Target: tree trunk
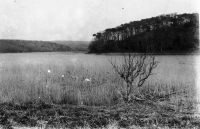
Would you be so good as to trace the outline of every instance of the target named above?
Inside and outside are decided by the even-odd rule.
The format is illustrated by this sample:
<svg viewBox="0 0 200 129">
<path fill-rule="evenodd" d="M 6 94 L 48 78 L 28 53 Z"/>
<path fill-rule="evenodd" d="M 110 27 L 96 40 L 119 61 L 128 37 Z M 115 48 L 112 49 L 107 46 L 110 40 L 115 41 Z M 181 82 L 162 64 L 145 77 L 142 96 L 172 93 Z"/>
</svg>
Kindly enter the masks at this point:
<svg viewBox="0 0 200 129">
<path fill-rule="evenodd" d="M 126 92 L 126 96 L 124 97 L 124 101 L 127 102 L 129 101 L 130 95 L 130 91 L 131 85 L 128 81 L 127 83 Z"/>
</svg>

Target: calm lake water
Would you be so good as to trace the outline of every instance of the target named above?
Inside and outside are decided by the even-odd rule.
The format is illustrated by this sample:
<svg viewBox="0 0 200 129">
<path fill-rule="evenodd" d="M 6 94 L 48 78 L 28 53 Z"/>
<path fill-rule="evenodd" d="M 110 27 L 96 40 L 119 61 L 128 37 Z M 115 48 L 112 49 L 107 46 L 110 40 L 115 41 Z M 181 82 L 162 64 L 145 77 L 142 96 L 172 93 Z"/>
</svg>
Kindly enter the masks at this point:
<svg viewBox="0 0 200 129">
<path fill-rule="evenodd" d="M 75 67 L 78 65 L 88 66 L 91 67 L 95 66 L 95 69 L 98 70 L 98 68 L 106 68 L 110 69 L 111 67 L 110 62 L 109 64 L 109 59 L 116 59 L 122 57 L 119 55 L 97 55 L 93 54 L 75 53 L 54 52 L 50 53 L 46 52 L 48 53 L 8 53 L 4 54 L 4 53 L 0 54 L 0 69 L 2 69 L 6 67 L 11 67 L 17 65 L 27 65 L 42 64 L 40 65 L 47 64 L 52 64 L 60 66 L 61 65 L 74 65 Z M 181 83 L 189 85 L 194 85 L 197 81 L 197 76 L 199 69 L 198 70 L 200 64 L 198 60 L 200 56 L 196 54 L 197 55 L 155 55 L 157 61 L 159 61 L 159 64 L 150 80 L 151 81 L 156 82 L 160 82 L 169 84 L 174 83 L 179 84 Z"/>
</svg>

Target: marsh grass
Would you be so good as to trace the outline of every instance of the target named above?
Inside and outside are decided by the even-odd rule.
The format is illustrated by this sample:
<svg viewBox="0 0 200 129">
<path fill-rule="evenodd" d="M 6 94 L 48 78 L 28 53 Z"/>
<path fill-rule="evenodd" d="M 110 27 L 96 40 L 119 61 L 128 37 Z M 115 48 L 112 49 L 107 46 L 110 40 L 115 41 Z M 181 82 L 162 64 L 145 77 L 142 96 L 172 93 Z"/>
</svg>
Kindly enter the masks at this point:
<svg viewBox="0 0 200 129">
<path fill-rule="evenodd" d="M 147 101 L 143 102 L 134 102 L 132 106 L 125 104 L 121 98 L 123 93 L 124 93 L 126 84 L 120 78 L 112 69 L 105 67 L 101 67 L 81 64 L 77 65 L 47 64 L 17 64 L 13 65 L 9 65 L 1 69 L 0 88 L 0 104 L 9 103 L 12 105 L 26 105 L 31 103 L 32 105 L 39 106 L 45 104 L 51 107 L 47 113 L 46 109 L 43 111 L 48 115 L 47 121 L 58 121 L 58 126 L 63 126 L 63 120 L 67 119 L 65 113 L 62 114 L 62 109 L 64 113 L 65 108 L 58 107 L 56 108 L 52 105 L 73 105 L 78 107 L 78 109 L 72 108 L 76 117 L 78 111 L 80 111 L 87 121 L 85 126 L 82 121 L 77 122 L 81 127 L 90 128 L 96 127 L 97 125 L 102 128 L 110 128 L 127 127 L 132 126 L 132 128 L 146 128 L 155 125 L 157 128 L 163 124 L 163 128 L 168 125 L 170 120 L 174 121 L 183 117 L 187 120 L 190 120 L 192 116 L 196 112 L 195 87 L 181 82 L 168 84 L 160 82 L 151 82 L 151 80 L 147 81 L 139 90 L 142 96 Z M 40 115 L 35 112 L 37 114 L 27 115 L 36 121 L 43 119 Z M 93 107 L 99 107 L 98 111 L 95 109 L 88 111 L 88 108 L 81 108 L 86 106 Z M 88 119 L 86 115 L 82 112 L 83 109 L 87 111 L 92 118 Z M 174 127 L 180 127 L 181 124 L 179 120 L 178 123 L 174 123 Z M 109 119 L 118 121 L 114 123 L 108 123 Z M 106 113 L 109 112 L 114 112 L 112 117 Z M 90 82 L 83 81 L 87 78 L 91 78 Z M 110 108 L 108 109 L 100 108 L 103 106 Z M 143 122 L 146 124 L 136 124 L 139 122 Z M 30 111 L 25 111 L 25 115 Z M 174 113 L 176 115 L 169 116 Z M 102 121 L 102 123 L 98 123 L 98 121 Z M 19 117 L 21 118 L 21 111 Z"/>
<path fill-rule="evenodd" d="M 21 103 L 34 102 L 41 101 L 47 103 L 66 104 L 98 106 L 96 105 L 112 105 L 117 103 L 120 99 L 120 94 L 123 94 L 126 84 L 121 80 L 119 76 L 112 71 L 112 69 L 109 70 L 105 69 L 98 69 L 94 67 L 87 67 L 80 65 L 75 67 L 72 65 L 65 66 L 47 65 L 36 65 L 15 65 L 11 67 L 8 67 L 1 71 L 0 86 L 0 103 L 7 102 Z M 195 90 L 193 86 L 188 85 L 180 83 L 172 84 L 169 85 L 158 82 L 154 83 L 149 81 L 150 82 L 145 83 L 143 87 L 139 89 L 142 94 L 143 92 L 143 97 L 154 99 L 163 99 L 161 98 L 166 97 L 175 103 L 180 103 L 176 101 L 185 101 L 194 100 L 195 94 Z M 86 82 L 84 78 L 91 78 L 91 82 Z M 166 96 L 170 94 L 175 94 L 172 96 Z M 48 70 L 52 71 L 49 74 Z"/>
<path fill-rule="evenodd" d="M 118 83 L 114 80 L 110 80 L 110 77 L 114 77 L 108 75 L 108 72 L 102 70 L 101 74 L 91 71 L 82 67 L 75 68 L 72 66 L 62 67 L 52 66 L 30 65 L 25 67 L 21 66 L 8 67 L 8 68 L 1 71 L 1 75 L 0 84 L 0 102 L 7 102 L 24 103 L 29 102 L 42 101 L 48 103 L 67 104 L 65 103 L 72 104 L 79 104 L 94 105 L 111 104 L 112 93 L 115 88 L 113 82 Z M 91 82 L 85 82 L 84 79 L 89 77 L 92 78 Z M 49 74 L 48 70 L 52 71 Z M 64 75 L 64 77 L 61 76 Z"/>
</svg>

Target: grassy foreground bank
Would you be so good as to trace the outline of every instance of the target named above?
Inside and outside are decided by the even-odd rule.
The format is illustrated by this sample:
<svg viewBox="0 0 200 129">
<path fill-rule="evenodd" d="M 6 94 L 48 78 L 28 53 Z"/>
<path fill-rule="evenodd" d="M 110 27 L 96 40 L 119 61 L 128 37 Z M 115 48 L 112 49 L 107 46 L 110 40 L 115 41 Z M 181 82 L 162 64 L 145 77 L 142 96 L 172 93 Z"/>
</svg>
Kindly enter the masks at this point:
<svg viewBox="0 0 200 129">
<path fill-rule="evenodd" d="M 15 105 L 10 103 L 2 103 L 0 106 L 1 107 L 0 114 L 0 121 L 1 127 L 7 128 L 18 127 L 32 127 L 55 128 L 116 128 L 176 128 L 186 128 L 184 129 L 192 128 L 196 128 L 196 129 L 200 127 L 199 118 L 194 116 L 194 113 L 187 110 L 183 111 L 179 111 L 172 105 L 167 104 L 164 102 L 160 102 L 154 103 L 145 101 L 147 102 L 136 102 L 124 104 L 125 103 L 112 106 L 88 106 L 66 105 L 57 105 L 41 103 L 28 103 L 19 105 Z"/>
</svg>

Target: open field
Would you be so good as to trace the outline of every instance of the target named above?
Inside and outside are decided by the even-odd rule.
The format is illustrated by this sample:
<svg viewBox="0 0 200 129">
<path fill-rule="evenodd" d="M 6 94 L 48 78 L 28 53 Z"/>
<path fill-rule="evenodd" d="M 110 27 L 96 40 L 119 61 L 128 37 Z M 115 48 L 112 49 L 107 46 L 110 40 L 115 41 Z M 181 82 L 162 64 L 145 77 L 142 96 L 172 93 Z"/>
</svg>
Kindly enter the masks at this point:
<svg viewBox="0 0 200 129">
<path fill-rule="evenodd" d="M 143 127 L 148 127 L 152 126 L 161 127 L 186 127 L 184 128 L 200 127 L 199 121 L 196 117 L 198 114 L 198 88 L 196 84 L 196 59 L 199 55 L 157 55 L 156 60 L 160 62 L 153 74 L 140 90 L 148 100 L 144 102 L 133 102 L 128 104 L 121 101 L 119 91 L 122 94 L 126 83 L 113 71 L 108 59 L 115 59 L 120 60 L 120 55 L 90 55 L 79 53 L 27 53 L 11 54 L 7 54 L 0 54 L 0 101 L 1 105 L 0 120 L 0 124 L 20 126 L 40 126 L 38 122 L 43 121 L 49 126 L 64 127 L 76 127 L 81 126 L 93 128 L 96 127 L 108 127 L 110 123 L 114 123 L 120 127 L 128 127 L 132 125 Z M 90 79 L 90 82 L 83 81 L 87 78 Z"/>
</svg>

